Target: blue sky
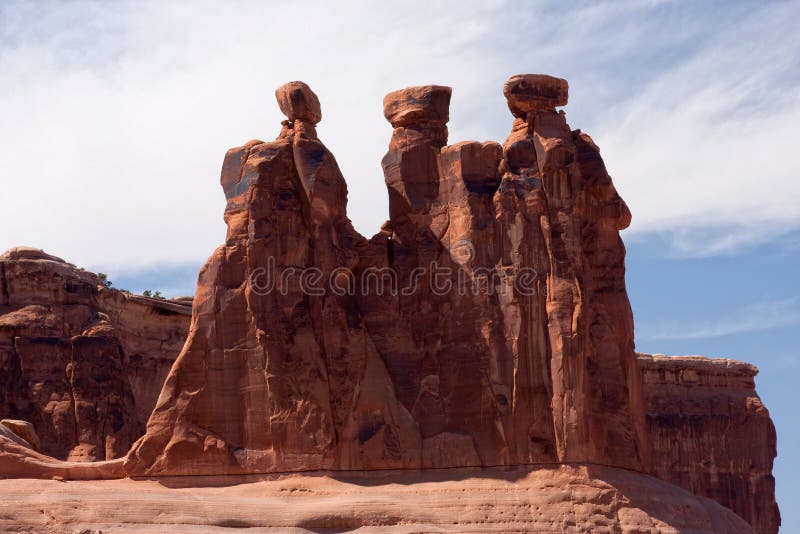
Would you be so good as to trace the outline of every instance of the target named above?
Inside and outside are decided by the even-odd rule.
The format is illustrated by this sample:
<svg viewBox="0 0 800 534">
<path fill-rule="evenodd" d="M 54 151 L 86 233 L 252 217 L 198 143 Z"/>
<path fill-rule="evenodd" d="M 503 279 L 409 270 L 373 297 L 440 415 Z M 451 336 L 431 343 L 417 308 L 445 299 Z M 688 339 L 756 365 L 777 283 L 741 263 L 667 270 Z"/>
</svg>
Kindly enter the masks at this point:
<svg viewBox="0 0 800 534">
<path fill-rule="evenodd" d="M 800 424 L 792 408 L 800 362 L 800 158 L 796 157 L 800 111 L 800 2 L 628 1 L 612 2 L 407 2 L 395 9 L 380 3 L 148 2 L 1 2 L 0 13 L 0 177 L 4 201 L 0 216 L 0 250 L 16 245 L 37 246 L 84 267 L 108 273 L 117 286 L 132 290 L 157 289 L 169 295 L 192 294 L 198 268 L 225 236 L 218 173 L 225 150 L 253 138 L 274 139 L 282 117 L 273 98 L 274 88 L 291 79 L 305 80 L 319 94 L 324 114 L 318 133 L 336 156 L 350 187 L 349 213 L 359 231 L 371 236 L 387 216 L 388 204 L 379 163 L 391 131 L 380 110 L 383 94 L 403 86 L 435 82 L 452 86 L 450 143 L 470 139 L 503 141 L 512 124 L 501 91 L 503 81 L 515 73 L 543 72 L 570 80 L 569 123 L 593 135 L 619 190 L 633 212 L 633 225 L 623 234 L 628 248 L 628 284 L 636 322 L 639 351 L 731 357 L 755 363 L 761 370 L 756 384 L 778 427 L 779 453 L 775 471 L 786 532 L 800 532 L 800 499 L 792 484 L 799 476 Z"/>
<path fill-rule="evenodd" d="M 796 399 L 800 369 L 800 283 L 797 276 L 800 263 L 800 232 L 733 253 L 708 257 L 682 257 L 669 254 L 669 245 L 661 235 L 647 235 L 627 242 L 627 284 L 634 313 L 637 350 L 650 353 L 693 354 L 736 359 L 753 363 L 759 368 L 756 383 L 758 393 L 769 410 L 778 433 L 778 454 L 774 469 L 778 499 L 783 521 L 782 532 L 800 532 L 800 516 L 796 506 L 800 501 L 800 494 L 795 481 L 800 472 L 800 433 Z"/>
</svg>

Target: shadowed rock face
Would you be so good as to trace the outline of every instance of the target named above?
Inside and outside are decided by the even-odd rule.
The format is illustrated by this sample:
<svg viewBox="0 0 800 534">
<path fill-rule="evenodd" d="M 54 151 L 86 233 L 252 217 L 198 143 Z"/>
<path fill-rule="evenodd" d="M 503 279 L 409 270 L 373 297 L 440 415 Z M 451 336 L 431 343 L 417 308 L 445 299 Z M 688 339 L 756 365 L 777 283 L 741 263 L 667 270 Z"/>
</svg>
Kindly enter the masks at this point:
<svg viewBox="0 0 800 534">
<path fill-rule="evenodd" d="M 188 329 L 190 306 L 186 304 L 138 297 L 104 287 L 97 276 L 35 249 L 20 247 L 6 252 L 0 258 L 0 417 L 25 420 L 33 424 L 40 441 L 40 451 L 53 457 L 78 461 L 106 460 L 124 455 L 143 430 L 169 368 L 180 350 Z"/>
<path fill-rule="evenodd" d="M 390 201 L 390 219 L 370 241 L 355 233 L 346 215 L 346 185 L 333 157 L 316 136 L 319 101 L 306 85 L 293 81 L 275 92 L 287 120 L 275 142 L 254 141 L 227 152 L 221 178 L 226 197 L 227 239 L 201 271 L 189 338 L 167 380 L 144 437 L 133 447 L 125 465 L 132 474 L 246 473 L 290 470 L 511 465 L 546 462 L 593 462 L 641 470 L 649 467 L 641 384 L 632 340 L 632 320 L 624 285 L 624 250 L 618 231 L 628 225 L 631 215 L 613 187 L 591 138 L 570 128 L 555 106 L 566 104 L 566 81 L 548 77 L 513 77 L 505 88 L 512 110 L 521 110 L 506 144 L 469 142 L 446 146 L 450 88 L 439 86 L 413 87 L 388 94 L 383 111 L 394 128 L 383 165 Z M 324 282 L 319 293 L 306 287 L 310 271 L 324 281 L 353 278 L 358 290 L 339 294 Z M 268 287 L 291 270 L 305 274 L 286 277 L 286 287 Z"/>
<path fill-rule="evenodd" d="M 775 480 L 772 475 L 773 460 L 776 455 L 776 433 L 768 412 L 755 391 L 754 377 L 758 371 L 753 365 L 731 360 L 696 357 L 675 357 L 639 355 L 639 362 L 642 369 L 647 413 L 647 426 L 653 453 L 653 474 L 699 495 L 711 498 L 733 510 L 748 521 L 758 533 L 773 534 L 779 532 L 780 516 L 775 499 Z"/>
</svg>

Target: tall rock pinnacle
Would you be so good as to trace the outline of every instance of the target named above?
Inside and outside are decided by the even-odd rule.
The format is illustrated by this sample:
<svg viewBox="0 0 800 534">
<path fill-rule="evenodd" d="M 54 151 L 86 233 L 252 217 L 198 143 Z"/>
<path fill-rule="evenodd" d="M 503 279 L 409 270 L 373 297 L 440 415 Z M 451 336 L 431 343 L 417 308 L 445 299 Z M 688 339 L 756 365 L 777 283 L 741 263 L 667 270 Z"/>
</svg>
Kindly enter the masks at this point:
<svg viewBox="0 0 800 534">
<path fill-rule="evenodd" d="M 407 88 L 385 96 L 383 112 L 394 128 L 383 165 L 390 201 L 390 219 L 383 231 L 368 241 L 354 231 L 346 215 L 347 188 L 333 156 L 318 139 L 314 125 L 322 118 L 318 98 L 305 83 L 292 81 L 275 91 L 279 106 L 289 119 L 274 142 L 253 141 L 227 153 L 221 179 L 226 196 L 227 240 L 201 271 L 190 336 L 171 372 L 145 434 L 129 454 L 127 468 L 134 474 L 256 472 L 295 469 L 341 469 L 510 465 L 549 462 L 591 462 L 641 469 L 647 464 L 642 395 L 632 336 L 632 321 L 624 284 L 624 250 L 618 232 L 630 218 L 588 136 L 571 130 L 555 107 L 566 104 L 567 82 L 550 76 L 514 76 L 504 88 L 516 120 L 506 144 L 469 142 L 446 146 L 451 88 L 433 85 Z M 331 291 L 331 287 L 307 287 L 310 271 L 317 282 L 342 281 L 350 291 Z M 388 291 L 369 285 L 383 275 Z M 258 283 L 258 275 L 277 276 L 281 279 Z M 284 277 L 289 270 L 303 271 L 296 277 Z"/>
</svg>

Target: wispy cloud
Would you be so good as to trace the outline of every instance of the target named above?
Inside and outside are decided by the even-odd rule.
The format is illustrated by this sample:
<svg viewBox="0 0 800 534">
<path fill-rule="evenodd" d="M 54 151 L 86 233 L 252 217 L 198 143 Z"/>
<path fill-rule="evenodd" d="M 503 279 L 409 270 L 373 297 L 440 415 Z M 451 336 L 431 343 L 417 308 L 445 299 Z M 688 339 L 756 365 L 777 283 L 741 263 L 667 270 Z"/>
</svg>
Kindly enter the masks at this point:
<svg viewBox="0 0 800 534">
<path fill-rule="evenodd" d="M 769 330 L 800 325 L 800 298 L 791 298 L 779 301 L 754 303 L 741 309 L 735 313 L 714 319 L 679 323 L 675 322 L 666 322 L 658 324 L 651 328 L 637 329 L 637 338 L 648 340 L 670 340 L 712 338 L 745 333 Z"/>
<path fill-rule="evenodd" d="M 662 251 L 665 257 L 676 259 L 701 258 L 741 254 L 766 243 L 770 243 L 787 250 L 798 248 L 799 227 L 790 222 L 764 214 L 760 219 L 749 224 L 733 221 L 726 223 L 711 222 L 707 224 L 677 224 L 672 227 L 666 226 L 662 229 L 647 231 L 634 229 L 625 232 L 626 242 L 635 244 L 651 240 L 667 244 L 666 250 Z"/>
<path fill-rule="evenodd" d="M 603 130 L 606 160 L 624 197 L 631 198 L 636 209 L 631 234 L 659 231 L 672 234 L 674 253 L 691 256 L 727 253 L 771 239 L 800 228 L 800 164 L 794 154 L 800 120 L 800 40 L 792 28 L 797 3 L 768 3 L 714 35 L 706 44 L 690 51 L 686 60 L 664 70 L 628 102 L 616 104 L 599 123 L 613 127 Z"/>
<path fill-rule="evenodd" d="M 202 261 L 224 238 L 218 172 L 225 149 L 253 138 L 274 138 L 282 118 L 272 97 L 273 88 L 291 79 L 304 79 L 319 93 L 324 109 L 319 134 L 336 156 L 350 187 L 350 216 L 363 234 L 376 232 L 389 211 L 379 163 L 391 131 L 382 116 L 381 101 L 385 92 L 414 83 L 452 84 L 451 143 L 466 139 L 504 139 L 512 124 L 500 88 L 511 73 L 543 71 L 571 79 L 570 124 L 591 133 L 602 149 L 607 165 L 634 214 L 632 233 L 673 232 L 686 254 L 715 254 L 774 237 L 778 229 L 800 227 L 800 158 L 793 157 L 800 107 L 798 55 L 800 44 L 793 24 L 800 12 L 798 3 L 743 4 L 639 1 L 566 4 L 559 2 L 407 2 L 403 8 L 371 2 L 263 3 L 116 2 L 112 4 L 4 2 L 0 5 L 0 182 L 4 201 L 0 213 L 0 250 L 18 244 L 36 245 L 80 264 L 109 272 L 148 264 Z"/>
</svg>

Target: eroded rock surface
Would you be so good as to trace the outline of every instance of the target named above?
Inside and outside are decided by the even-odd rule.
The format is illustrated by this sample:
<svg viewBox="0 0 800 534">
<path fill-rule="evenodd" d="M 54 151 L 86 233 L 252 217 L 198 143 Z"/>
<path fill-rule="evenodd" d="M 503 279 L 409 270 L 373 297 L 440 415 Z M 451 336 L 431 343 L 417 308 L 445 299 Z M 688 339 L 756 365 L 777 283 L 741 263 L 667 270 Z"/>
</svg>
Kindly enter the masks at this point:
<svg viewBox="0 0 800 534">
<path fill-rule="evenodd" d="M 164 478 L 157 480 L 53 481 L 35 480 L 0 481 L 0 530 L 73 534 L 80 531 L 125 533 L 170 532 L 225 533 L 236 527 L 251 532 L 295 532 L 356 531 L 363 533 L 476 532 L 535 532 L 539 533 L 614 532 L 630 534 L 753 534 L 753 530 L 739 517 L 713 501 L 693 495 L 671 484 L 631 471 L 595 466 L 566 465 L 534 468 L 327 473 L 314 475 L 232 476 Z M 79 507 L 74 499 L 66 496 L 81 498 Z"/>
<path fill-rule="evenodd" d="M 35 451 L 39 451 L 41 447 L 41 444 L 34 426 L 29 422 L 20 420 L 6 419 L 0 420 L 0 425 L 11 431 L 16 436 L 23 439 L 30 448 Z"/>
<path fill-rule="evenodd" d="M 188 341 L 169 375 L 144 437 L 132 449 L 127 467 L 132 473 L 161 474 L 238 473 L 336 468 L 342 469 L 419 466 L 420 438 L 411 414 L 397 402 L 389 375 L 363 323 L 355 295 L 310 294 L 299 272 L 316 270 L 326 279 L 337 269 L 354 271 L 366 240 L 355 232 L 346 216 L 346 186 L 333 157 L 318 139 L 313 122 L 301 116 L 287 122 L 274 142 L 255 141 L 229 151 L 223 164 L 222 183 L 227 199 L 225 218 L 228 225 L 226 244 L 217 249 L 201 271 Z M 313 102 L 317 100 L 307 87 L 292 93 Z M 281 288 L 280 272 L 297 271 Z M 297 108 L 313 107 L 313 103 L 293 102 Z M 293 89 L 283 87 L 276 92 L 279 96 Z"/>
<path fill-rule="evenodd" d="M 9 251 L 0 257 L 0 416 L 30 422 L 39 438 L 38 450 L 49 456 L 76 461 L 106 460 L 123 456 L 142 433 L 167 372 L 182 346 L 188 328 L 190 305 L 135 296 L 106 288 L 97 276 L 35 249 L 20 247 Z"/>
<path fill-rule="evenodd" d="M 755 391 L 754 378 L 758 371 L 755 366 L 734 360 L 697 357 L 679 357 L 639 355 L 639 362 L 642 369 L 647 413 L 648 432 L 653 452 L 653 473 L 660 478 L 673 483 L 699 495 L 711 498 L 728 507 L 744 518 L 761 534 L 777 534 L 781 517 L 775 500 L 775 481 L 772 475 L 773 461 L 776 455 L 776 433 L 768 412 Z"/>
<path fill-rule="evenodd" d="M 506 144 L 469 142 L 446 146 L 450 88 L 436 85 L 407 88 L 386 95 L 383 112 L 394 128 L 383 164 L 390 201 L 390 221 L 369 242 L 354 231 L 346 215 L 346 186 L 335 160 L 315 134 L 320 102 L 306 85 L 293 81 L 275 92 L 287 119 L 275 142 L 253 141 L 226 154 L 221 180 L 226 197 L 227 239 L 202 269 L 188 342 L 173 368 L 144 435 L 128 456 L 127 468 L 135 474 L 247 473 L 307 469 L 353 469 L 513 465 L 546 462 L 592 462 L 638 469 L 649 467 L 639 369 L 633 349 L 632 317 L 624 287 L 624 248 L 618 232 L 630 222 L 630 214 L 612 184 L 591 138 L 570 128 L 555 106 L 566 104 L 566 81 L 531 75 L 511 79 L 505 89 L 516 118 Z M 357 291 L 334 292 L 329 280 L 356 284 Z M 323 282 L 318 293 L 303 276 L 311 272 Z"/>
</svg>

